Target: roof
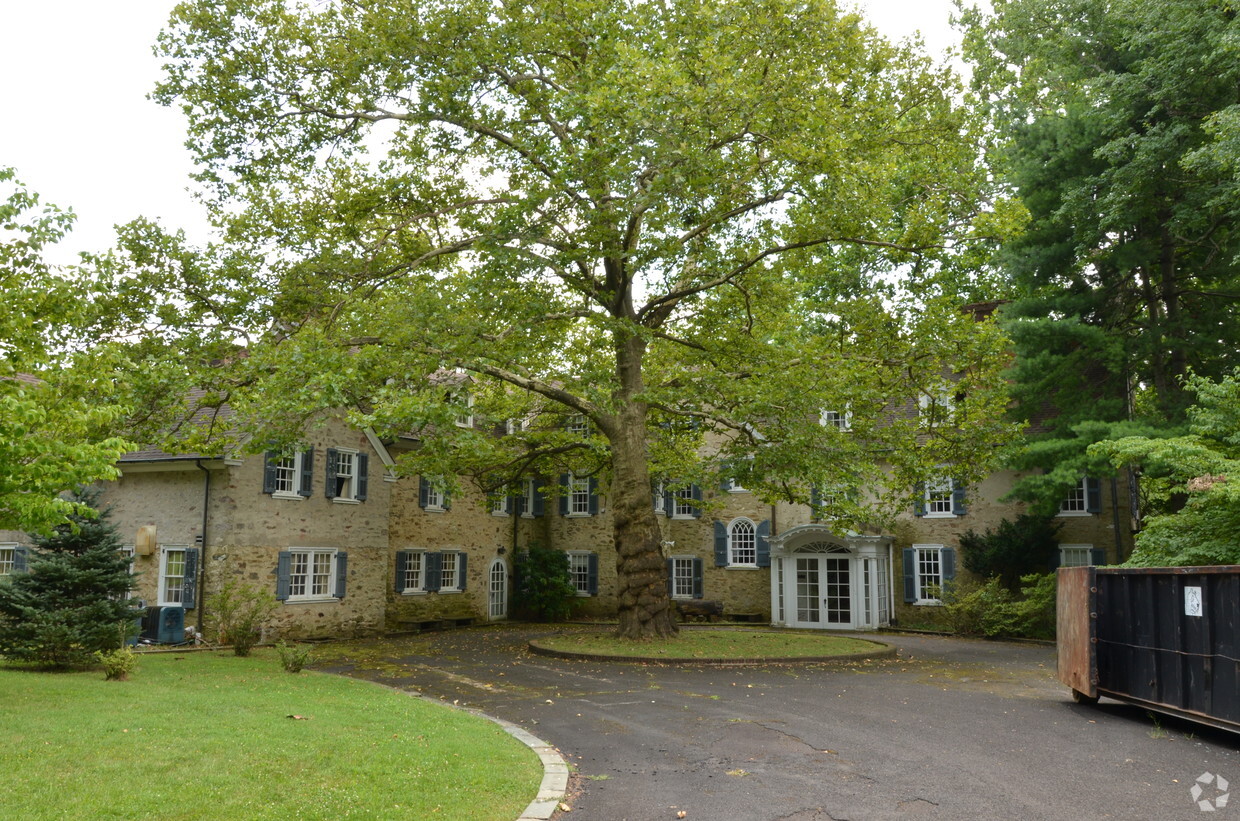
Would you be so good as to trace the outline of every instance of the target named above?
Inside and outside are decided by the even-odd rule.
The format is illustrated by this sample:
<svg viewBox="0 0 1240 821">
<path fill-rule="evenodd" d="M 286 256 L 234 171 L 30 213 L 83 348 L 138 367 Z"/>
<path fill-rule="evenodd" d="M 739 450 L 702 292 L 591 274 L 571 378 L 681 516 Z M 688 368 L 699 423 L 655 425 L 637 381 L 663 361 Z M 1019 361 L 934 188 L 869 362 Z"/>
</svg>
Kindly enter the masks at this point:
<svg viewBox="0 0 1240 821">
<path fill-rule="evenodd" d="M 200 405 L 201 401 L 209 395 L 206 390 L 194 389 L 186 397 L 186 406 L 193 411 L 188 417 L 180 420 L 167 432 L 173 437 L 188 426 L 204 428 L 210 426 L 220 426 L 225 430 L 231 429 L 235 413 L 227 403 L 216 405 Z M 169 453 L 153 445 L 148 445 L 121 456 L 121 463 L 192 460 L 206 458 L 215 458 L 219 454 L 204 454 L 196 452 Z"/>
</svg>

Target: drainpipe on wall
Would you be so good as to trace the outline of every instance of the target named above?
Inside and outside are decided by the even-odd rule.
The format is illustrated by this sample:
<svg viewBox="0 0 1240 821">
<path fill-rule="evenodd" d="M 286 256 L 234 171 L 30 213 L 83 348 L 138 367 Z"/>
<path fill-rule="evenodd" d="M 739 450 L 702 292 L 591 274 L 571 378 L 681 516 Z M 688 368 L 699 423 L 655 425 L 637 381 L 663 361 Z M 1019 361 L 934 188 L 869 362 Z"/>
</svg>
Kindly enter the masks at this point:
<svg viewBox="0 0 1240 821">
<path fill-rule="evenodd" d="M 777 504 L 771 504 L 771 512 L 770 516 L 771 526 L 771 537 L 778 535 L 777 520 Z"/>
<path fill-rule="evenodd" d="M 1118 502 L 1119 498 L 1118 493 L 1118 481 L 1116 476 L 1112 476 L 1110 481 L 1112 501 L 1113 523 L 1113 527 L 1116 549 L 1116 559 L 1118 564 L 1124 562 L 1123 547 L 1123 543 L 1121 535 L 1121 523 Z"/>
<path fill-rule="evenodd" d="M 199 637 L 203 637 L 204 625 L 205 593 L 207 558 L 207 528 L 210 492 L 210 471 L 203 466 L 200 459 L 196 459 L 195 464 L 204 474 L 204 479 L 202 509 L 202 520 L 200 533 L 201 545 L 198 566 L 198 581 L 196 587 L 198 601 L 196 629 Z"/>
</svg>

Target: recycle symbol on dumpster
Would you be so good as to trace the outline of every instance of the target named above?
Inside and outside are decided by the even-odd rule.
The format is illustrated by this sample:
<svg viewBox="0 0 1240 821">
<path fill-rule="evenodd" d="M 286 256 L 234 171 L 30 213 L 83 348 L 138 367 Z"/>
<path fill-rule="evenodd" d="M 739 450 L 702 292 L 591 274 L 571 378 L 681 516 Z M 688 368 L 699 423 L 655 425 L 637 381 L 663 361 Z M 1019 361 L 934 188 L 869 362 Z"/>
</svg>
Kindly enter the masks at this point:
<svg viewBox="0 0 1240 821">
<path fill-rule="evenodd" d="M 1197 778 L 1190 791 L 1191 797 L 1202 812 L 1212 812 L 1226 808 L 1229 798 L 1229 785 L 1226 779 L 1220 775 L 1216 776 L 1209 772 L 1205 772 Z M 1202 797 L 1206 791 L 1212 784 L 1214 788 L 1214 795 L 1213 799 Z"/>
</svg>

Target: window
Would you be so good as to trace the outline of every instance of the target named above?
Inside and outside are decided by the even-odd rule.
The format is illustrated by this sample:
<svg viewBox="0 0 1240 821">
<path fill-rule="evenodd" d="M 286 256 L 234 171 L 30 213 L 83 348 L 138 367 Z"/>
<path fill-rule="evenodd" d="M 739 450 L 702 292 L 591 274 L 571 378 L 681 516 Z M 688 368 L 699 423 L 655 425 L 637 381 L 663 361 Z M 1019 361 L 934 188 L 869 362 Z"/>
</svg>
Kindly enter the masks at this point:
<svg viewBox="0 0 1240 821">
<path fill-rule="evenodd" d="M 310 497 L 313 478 L 313 448 L 291 454 L 283 454 L 273 451 L 266 452 L 264 460 L 264 477 L 263 492 L 281 499 L 297 499 Z"/>
<path fill-rule="evenodd" d="M 723 482 L 723 490 L 730 493 L 741 493 L 748 492 L 736 479 L 728 479 Z"/>
<path fill-rule="evenodd" d="M 950 421 L 959 401 L 963 400 L 963 394 L 958 393 L 948 386 L 943 386 L 933 393 L 923 392 L 918 396 L 918 403 L 919 417 L 931 424 L 944 423 Z"/>
<path fill-rule="evenodd" d="M 697 485 L 691 485 L 674 491 L 672 495 L 672 519 L 681 519 L 698 518 L 700 514 L 700 508 L 695 502 L 701 501 L 701 491 Z"/>
<path fill-rule="evenodd" d="M 331 598 L 342 598 L 346 553 L 332 549 L 295 548 L 280 553 L 277 575 L 277 599 L 291 602 L 302 601 L 319 601 Z"/>
<path fill-rule="evenodd" d="M 666 515 L 668 506 L 668 495 L 665 489 L 663 480 L 659 480 L 653 484 L 652 488 L 653 508 L 655 513 L 659 515 Z"/>
<path fill-rule="evenodd" d="M 158 595 L 158 605 L 163 606 L 174 606 L 184 604 L 185 585 L 187 566 L 187 558 L 188 548 L 181 546 L 168 546 L 161 549 L 161 556 Z"/>
<path fill-rule="evenodd" d="M 510 512 L 510 497 L 505 495 L 492 498 L 491 511 L 492 515 L 497 516 L 507 516 Z"/>
<path fill-rule="evenodd" d="M 820 426 L 834 428 L 840 431 L 845 432 L 851 430 L 851 413 L 847 411 L 823 410 L 820 415 Z"/>
<path fill-rule="evenodd" d="M 757 551 L 756 534 L 754 524 L 749 519 L 735 519 L 728 528 L 728 564 L 734 566 L 757 566 Z"/>
<path fill-rule="evenodd" d="M 441 564 L 439 586 L 440 591 L 449 592 L 463 590 L 464 556 L 461 552 L 441 552 Z"/>
<path fill-rule="evenodd" d="M 905 602 L 924 605 L 941 603 L 940 595 L 944 584 L 955 578 L 955 549 L 939 545 L 914 545 L 903 550 Z"/>
<path fill-rule="evenodd" d="M 18 546 L 14 543 L 0 544 L 0 576 L 9 576 L 18 571 L 17 564 Z"/>
<path fill-rule="evenodd" d="M 440 477 L 419 476 L 419 506 L 426 511 L 441 513 L 450 509 L 448 492 L 442 485 L 442 481 Z"/>
<path fill-rule="evenodd" d="M 919 493 L 915 501 L 915 515 L 930 518 L 946 518 L 954 516 L 964 516 L 967 512 L 965 494 L 965 486 L 948 476 L 937 476 L 930 479 L 920 486 Z"/>
<path fill-rule="evenodd" d="M 425 591 L 425 551 L 398 551 L 396 557 L 396 592 L 406 594 L 419 593 Z"/>
<path fill-rule="evenodd" d="M 520 515 L 524 518 L 542 517 L 544 513 L 544 501 L 539 489 L 538 481 L 533 478 L 527 478 L 522 481 L 522 493 L 518 501 Z"/>
<path fill-rule="evenodd" d="M 1101 502 L 1100 481 L 1094 478 L 1083 477 L 1069 492 L 1061 503 L 1059 511 L 1059 516 L 1086 516 L 1101 512 Z"/>
<path fill-rule="evenodd" d="M 1103 564 L 1105 560 L 1104 552 L 1088 544 L 1060 544 L 1059 549 L 1059 566 L 1068 567 L 1085 566 Z"/>
<path fill-rule="evenodd" d="M 455 417 L 454 422 L 456 426 L 466 428 L 472 428 L 474 423 L 474 417 L 472 413 L 472 408 L 474 404 L 474 398 L 468 391 L 455 391 L 448 394 L 448 401 L 453 404 L 464 406 L 463 410 Z"/>
<path fill-rule="evenodd" d="M 365 500 L 368 482 L 368 455 L 353 450 L 329 448 L 327 452 L 326 496 L 338 502 L 359 502 Z"/>
<path fill-rule="evenodd" d="M 560 501 L 560 514 L 569 517 L 583 517 L 598 514 L 597 479 L 593 477 L 579 476 L 569 473 L 560 475 L 561 496 Z"/>
<path fill-rule="evenodd" d="M 590 426 L 586 417 L 582 414 L 576 414 L 569 417 L 566 423 L 565 428 L 568 433 L 579 436 L 584 438 L 590 434 Z"/>
<path fill-rule="evenodd" d="M 673 599 L 689 599 L 702 597 L 702 562 L 700 558 L 682 556 L 668 558 L 670 594 Z"/>
<path fill-rule="evenodd" d="M 598 559 L 597 554 L 583 551 L 571 551 L 567 553 L 568 561 L 570 580 L 578 596 L 590 596 L 597 595 L 598 583 Z"/>
</svg>

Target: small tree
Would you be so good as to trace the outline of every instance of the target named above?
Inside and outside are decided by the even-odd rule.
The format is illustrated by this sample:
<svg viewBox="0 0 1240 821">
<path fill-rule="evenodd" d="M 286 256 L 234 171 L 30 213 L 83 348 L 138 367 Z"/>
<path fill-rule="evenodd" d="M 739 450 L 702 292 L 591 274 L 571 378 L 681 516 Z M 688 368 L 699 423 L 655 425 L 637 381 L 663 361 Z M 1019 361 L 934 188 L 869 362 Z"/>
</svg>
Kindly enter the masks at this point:
<svg viewBox="0 0 1240 821">
<path fill-rule="evenodd" d="M 252 648 L 261 638 L 262 624 L 279 605 L 271 591 L 261 590 L 231 579 L 217 592 L 208 597 L 207 602 L 217 641 L 232 645 L 236 656 L 249 656 Z"/>
<path fill-rule="evenodd" d="M 132 633 L 134 614 L 128 598 L 132 582 L 128 561 L 119 554 L 120 542 L 106 510 L 93 515 L 72 515 L 69 524 L 59 526 L 51 537 L 36 539 L 36 548 L 28 559 L 28 573 L 17 573 L 0 586 L 0 653 L 8 658 L 58 668 L 88 665 L 95 660 L 94 652 L 117 650 Z M 72 502 L 94 509 L 98 492 L 80 492 Z"/>
<path fill-rule="evenodd" d="M 516 556 L 516 582 L 514 594 L 514 608 L 535 619 L 547 621 L 562 621 L 570 615 L 572 601 L 576 592 L 570 578 L 567 554 L 561 551 L 544 547 L 537 543 L 531 543 L 526 550 L 518 552 Z"/>
<path fill-rule="evenodd" d="M 960 539 L 964 566 L 970 572 L 982 578 L 999 577 L 1006 590 L 1016 592 L 1022 576 L 1045 572 L 1049 569 L 1052 556 L 1058 549 L 1058 535 L 1061 525 L 1051 516 L 1032 514 L 1020 514 L 1015 521 L 1003 519 L 996 529 L 979 534 L 970 529 Z"/>
</svg>

